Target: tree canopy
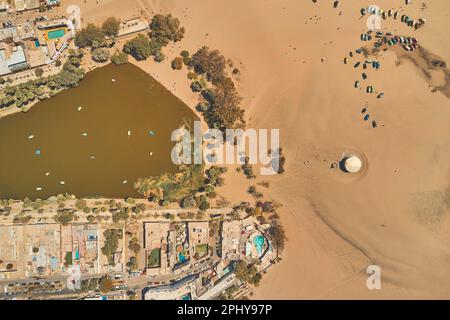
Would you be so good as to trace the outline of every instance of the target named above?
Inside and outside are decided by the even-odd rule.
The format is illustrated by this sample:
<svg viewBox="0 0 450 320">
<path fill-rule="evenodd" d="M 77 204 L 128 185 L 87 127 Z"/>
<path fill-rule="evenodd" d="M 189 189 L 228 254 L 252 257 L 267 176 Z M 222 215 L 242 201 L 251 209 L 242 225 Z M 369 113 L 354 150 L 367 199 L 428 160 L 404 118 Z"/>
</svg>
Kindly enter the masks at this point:
<svg viewBox="0 0 450 320">
<path fill-rule="evenodd" d="M 117 51 L 111 56 L 111 61 L 116 65 L 120 65 L 128 63 L 128 56 L 125 52 L 121 52 Z"/>
<path fill-rule="evenodd" d="M 183 39 L 185 30 L 184 27 L 180 27 L 180 22 L 178 18 L 173 18 L 171 14 L 164 15 L 158 14 L 154 16 L 150 25 L 151 32 L 150 33 L 150 38 L 158 43 L 162 47 L 166 46 L 170 41 L 176 42 Z"/>
<path fill-rule="evenodd" d="M 147 37 L 141 34 L 140 34 L 132 39 L 127 41 L 124 46 L 123 51 L 128 54 L 132 55 L 136 60 L 145 60 L 152 55 L 154 55 L 159 52 L 161 48 L 156 42 L 152 41 Z"/>
<path fill-rule="evenodd" d="M 103 22 L 102 26 L 102 30 L 105 35 L 111 37 L 117 36 L 120 29 L 120 22 L 117 18 L 113 17 L 111 17 L 109 18 Z"/>
<path fill-rule="evenodd" d="M 91 23 L 88 24 L 88 25 L 77 33 L 75 37 L 75 43 L 79 48 L 91 47 L 95 41 L 98 42 L 103 42 L 105 39 L 105 35 L 102 30 L 102 29 L 95 25 Z"/>
<path fill-rule="evenodd" d="M 110 56 L 109 52 L 107 49 L 101 48 L 97 48 L 99 49 L 94 49 L 92 52 L 92 59 L 97 62 L 106 62 L 109 60 Z"/>
</svg>

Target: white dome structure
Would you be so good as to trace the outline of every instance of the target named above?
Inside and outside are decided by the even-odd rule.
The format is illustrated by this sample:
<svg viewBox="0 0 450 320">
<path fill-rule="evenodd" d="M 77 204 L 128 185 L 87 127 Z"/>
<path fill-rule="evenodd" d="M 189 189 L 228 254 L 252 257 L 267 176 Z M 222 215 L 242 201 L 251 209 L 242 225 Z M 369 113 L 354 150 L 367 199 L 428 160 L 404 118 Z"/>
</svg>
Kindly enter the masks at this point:
<svg viewBox="0 0 450 320">
<path fill-rule="evenodd" d="M 360 158 L 354 155 L 350 155 L 341 160 L 341 168 L 345 171 L 349 173 L 358 173 L 362 168 L 362 162 Z"/>
</svg>

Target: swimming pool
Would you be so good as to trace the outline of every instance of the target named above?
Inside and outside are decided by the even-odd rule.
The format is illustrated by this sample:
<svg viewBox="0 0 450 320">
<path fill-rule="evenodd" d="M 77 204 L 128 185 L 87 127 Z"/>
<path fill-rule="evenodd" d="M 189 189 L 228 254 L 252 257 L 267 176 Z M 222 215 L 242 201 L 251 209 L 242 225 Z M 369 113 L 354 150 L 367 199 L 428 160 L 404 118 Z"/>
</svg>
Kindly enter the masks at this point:
<svg viewBox="0 0 450 320">
<path fill-rule="evenodd" d="M 53 30 L 48 32 L 47 35 L 49 40 L 52 40 L 60 38 L 64 36 L 66 32 L 65 29 L 56 29 L 58 30 Z"/>
<path fill-rule="evenodd" d="M 262 248 L 264 244 L 265 240 L 263 236 L 261 235 L 259 235 L 254 238 L 254 243 L 257 250 L 258 257 L 260 257 L 262 254 Z"/>
<path fill-rule="evenodd" d="M 179 257 L 178 255 L 180 263 L 182 263 L 186 262 L 186 257 L 181 253 L 179 253 Z"/>
</svg>

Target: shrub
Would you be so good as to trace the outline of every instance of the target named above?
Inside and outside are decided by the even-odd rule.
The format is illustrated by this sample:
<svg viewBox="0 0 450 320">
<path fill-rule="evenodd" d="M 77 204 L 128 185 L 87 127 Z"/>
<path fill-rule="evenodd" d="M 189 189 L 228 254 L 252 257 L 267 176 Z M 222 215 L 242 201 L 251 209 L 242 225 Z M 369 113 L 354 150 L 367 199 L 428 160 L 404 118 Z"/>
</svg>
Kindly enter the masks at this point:
<svg viewBox="0 0 450 320">
<path fill-rule="evenodd" d="M 198 92 L 202 91 L 202 86 L 200 82 L 199 81 L 195 81 L 193 82 L 192 82 L 190 87 L 193 92 Z"/>
<path fill-rule="evenodd" d="M 150 40 L 145 35 L 140 34 L 132 39 L 127 41 L 124 46 L 123 51 L 128 54 L 132 55 L 136 60 L 144 60 L 153 55 L 154 55 L 161 50 L 161 46 L 155 42 Z"/>
<path fill-rule="evenodd" d="M 154 60 L 159 63 L 164 61 L 165 60 L 165 56 L 161 51 L 157 51 L 159 52 L 156 52 L 154 56 Z"/>
<path fill-rule="evenodd" d="M 41 77 L 44 73 L 44 70 L 42 68 L 39 68 L 35 69 L 35 74 L 37 77 Z"/>
<path fill-rule="evenodd" d="M 104 34 L 111 37 L 116 36 L 117 36 L 118 33 L 120 28 L 120 22 L 117 18 L 113 17 L 111 17 L 109 18 L 103 22 L 102 26 L 102 30 Z"/>
<path fill-rule="evenodd" d="M 171 64 L 172 68 L 172 69 L 177 70 L 181 70 L 183 66 L 183 59 L 180 57 L 175 57 L 177 58 L 173 59 Z"/>
<path fill-rule="evenodd" d="M 128 56 L 125 52 L 121 52 L 117 51 L 111 56 L 111 61 L 116 65 L 122 65 L 128 63 Z"/>
<path fill-rule="evenodd" d="M 98 27 L 91 23 L 87 25 L 87 27 L 78 32 L 75 37 L 75 44 L 80 48 L 91 47 L 94 42 L 95 41 L 100 42 L 104 41 L 105 36 L 101 28 Z"/>
<path fill-rule="evenodd" d="M 107 49 L 101 48 L 99 48 L 92 51 L 92 57 L 94 61 L 99 62 L 105 62 L 109 60 L 110 56 L 109 52 Z"/>
<path fill-rule="evenodd" d="M 150 35 L 151 39 L 159 43 L 162 47 L 167 45 L 171 41 L 177 42 L 181 40 L 184 36 L 185 29 L 182 27 L 180 27 L 180 23 L 177 18 L 173 18 L 170 14 L 166 15 L 157 14 L 153 18 L 150 27 L 151 30 Z"/>
</svg>

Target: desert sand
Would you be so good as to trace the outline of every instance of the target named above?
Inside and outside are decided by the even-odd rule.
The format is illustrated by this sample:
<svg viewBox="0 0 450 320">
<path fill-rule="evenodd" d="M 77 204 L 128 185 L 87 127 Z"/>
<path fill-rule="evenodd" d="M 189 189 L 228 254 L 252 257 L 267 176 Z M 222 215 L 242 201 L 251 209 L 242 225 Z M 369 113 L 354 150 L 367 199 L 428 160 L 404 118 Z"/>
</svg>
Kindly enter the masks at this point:
<svg viewBox="0 0 450 320">
<path fill-rule="evenodd" d="M 361 18 L 360 8 L 370 5 L 372 1 L 339 1 L 338 8 L 333 8 L 332 1 L 288 0 L 247 0 L 243 1 L 173 0 L 120 0 L 78 1 L 65 0 L 64 4 L 80 4 L 84 21 L 100 21 L 111 15 L 127 17 L 139 14 L 170 13 L 179 18 L 186 29 L 186 39 L 165 50 L 169 60 L 160 65 L 150 62 L 138 63 L 192 107 L 196 97 L 190 92 L 184 72 L 171 71 L 169 62 L 183 48 L 192 52 L 204 44 L 220 51 L 242 70 L 238 87 L 244 98 L 243 106 L 249 119 L 249 128 L 280 128 L 282 146 L 287 157 L 287 172 L 281 176 L 269 178 L 271 187 L 267 194 L 284 205 L 280 212 L 289 240 L 282 256 L 282 261 L 271 268 L 252 297 L 259 299 L 337 299 L 450 298 L 450 232 L 449 205 L 450 107 L 449 98 L 441 91 L 432 90 L 432 86 L 443 85 L 446 80 L 439 74 L 428 80 L 418 64 L 391 51 L 381 53 L 377 58 L 383 64 L 380 70 L 368 70 L 368 81 L 386 95 L 382 100 L 355 88 L 353 84 L 360 76 L 360 71 L 353 68 L 356 58 L 348 58 L 354 63 L 344 64 L 342 59 L 363 45 L 359 35 L 367 31 L 366 18 Z M 380 8 L 401 10 L 410 16 L 427 18 L 426 26 L 416 31 L 393 19 L 382 21 L 383 30 L 418 38 L 423 48 L 449 62 L 450 48 L 448 41 L 450 2 L 443 0 L 417 1 L 406 7 L 403 0 L 378 0 Z M 366 159 L 364 172 L 355 176 L 346 175 L 329 167 L 346 152 L 356 152 Z M 223 191 L 232 202 L 241 200 L 248 184 L 243 178 L 232 175 Z M 368 290 L 366 286 L 366 267 L 374 263 L 382 269 L 382 290 Z M 365 105 L 378 124 L 377 129 L 364 121 L 361 111 Z M 426 3 L 427 8 L 421 9 L 421 3 Z"/>
</svg>

